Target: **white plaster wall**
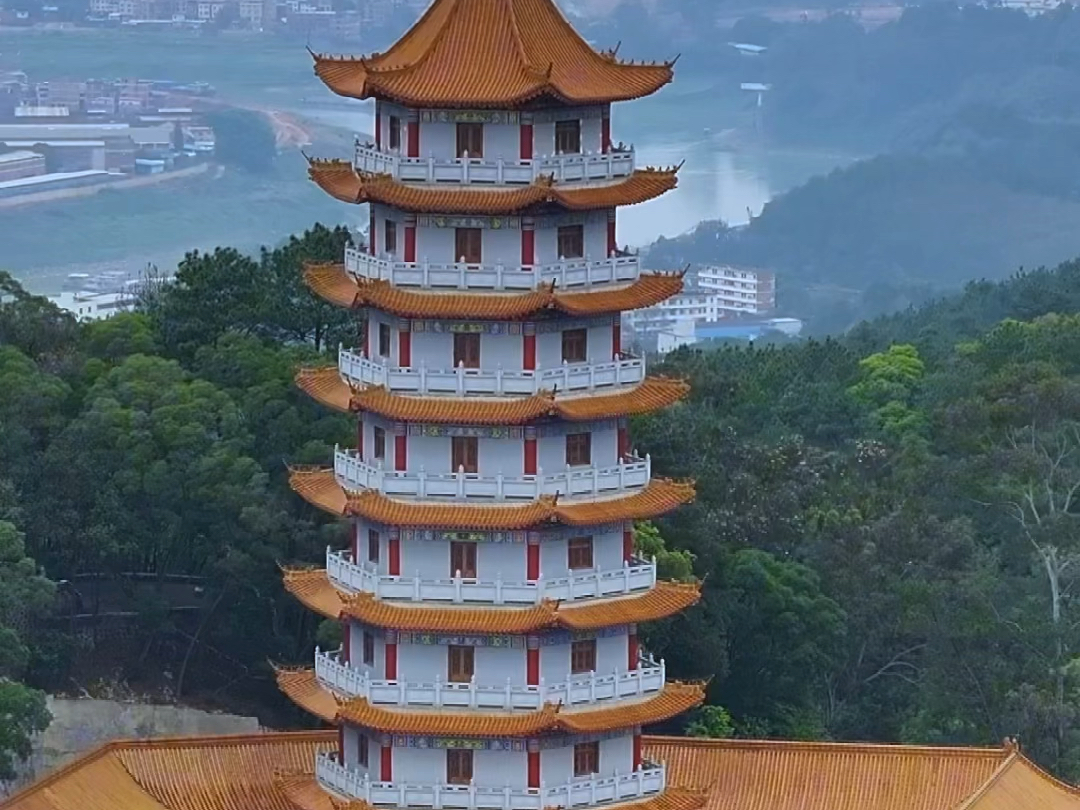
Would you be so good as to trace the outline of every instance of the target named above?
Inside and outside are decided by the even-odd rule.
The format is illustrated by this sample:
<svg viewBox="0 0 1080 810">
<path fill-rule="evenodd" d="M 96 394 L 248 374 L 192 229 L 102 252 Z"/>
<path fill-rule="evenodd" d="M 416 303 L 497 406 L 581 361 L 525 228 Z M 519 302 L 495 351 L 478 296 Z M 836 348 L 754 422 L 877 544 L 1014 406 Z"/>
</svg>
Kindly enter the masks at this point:
<svg viewBox="0 0 1080 810">
<path fill-rule="evenodd" d="M 519 438 L 502 439 L 486 438 L 478 439 L 478 474 L 486 476 L 495 476 L 500 472 L 508 476 L 517 476 L 523 474 L 524 464 L 524 449 L 523 440 Z M 443 474 L 455 471 L 451 468 L 452 456 L 452 441 L 450 437 L 416 436 L 408 436 L 408 470 L 418 472 L 422 466 L 426 472 L 432 474 Z"/>
<path fill-rule="evenodd" d="M 485 686 L 504 686 L 508 677 L 515 686 L 523 686 L 526 681 L 526 649 L 520 648 L 475 647 L 474 670 L 477 684 Z M 440 644 L 429 645 L 402 643 L 398 645 L 398 677 L 408 682 L 433 683 L 436 677 L 445 682 L 448 676 L 448 646 Z"/>
<path fill-rule="evenodd" d="M 379 324 L 385 324 L 390 327 L 390 353 L 387 357 L 390 365 L 397 365 L 399 361 L 399 319 L 392 315 L 381 311 L 368 309 L 368 348 L 370 358 L 377 361 L 382 361 L 385 357 L 379 354 Z"/>
<path fill-rule="evenodd" d="M 388 573 L 389 536 L 387 527 L 380 524 L 371 523 L 358 519 L 354 519 L 353 526 L 353 533 L 350 538 L 350 542 L 354 555 L 354 562 L 365 566 L 369 564 L 368 552 L 369 548 L 369 531 L 373 529 L 379 533 L 379 559 L 375 569 L 381 574 Z M 365 436 L 365 451 L 367 447 L 368 438 Z"/>
<path fill-rule="evenodd" d="M 524 752 L 484 751 L 473 752 L 473 781 L 477 786 L 523 788 L 527 787 L 527 756 Z M 446 781 L 446 750 L 441 750 L 394 747 L 393 752 L 393 774 L 395 782 L 404 781 L 425 784 Z"/>
<path fill-rule="evenodd" d="M 611 570 L 621 568 L 623 564 L 622 555 L 622 533 L 609 533 L 593 534 L 593 555 L 595 567 L 600 570 Z M 568 563 L 568 538 L 541 542 L 541 572 L 545 578 L 555 578 L 567 576 L 569 572 Z M 582 528 L 582 537 L 588 534 L 587 528 Z"/>
<path fill-rule="evenodd" d="M 583 152 L 599 153 L 602 149 L 602 123 L 599 117 L 582 119 L 581 130 L 581 145 Z M 552 155 L 555 150 L 555 121 L 534 124 L 534 155 L 538 157 Z M 580 115 L 571 109 L 560 115 L 559 120 L 572 120 Z"/>
<path fill-rule="evenodd" d="M 592 430 L 591 449 L 591 458 L 592 466 L 599 467 L 614 466 L 617 462 L 617 424 L 613 421 L 603 423 L 604 427 Z M 564 434 L 559 436 L 545 436 L 537 439 L 538 463 L 541 469 L 552 474 L 566 469 L 566 439 Z"/>
<path fill-rule="evenodd" d="M 494 370 L 501 366 L 505 370 L 521 370 L 523 361 L 523 339 L 521 335 L 494 335 L 482 334 L 480 340 L 480 365 L 482 369 Z M 424 361 L 429 369 L 450 369 L 453 365 L 453 335 L 447 332 L 413 332 L 412 337 L 412 362 L 415 367 Z"/>
<path fill-rule="evenodd" d="M 407 131 L 408 109 L 388 102 L 376 101 L 376 109 L 380 117 L 380 126 L 381 130 L 380 137 L 381 148 L 388 150 L 390 141 L 389 136 L 390 127 L 389 120 L 391 116 L 396 116 L 400 119 L 401 141 L 401 153 L 405 154 L 407 146 Z"/>
<path fill-rule="evenodd" d="M 628 635 L 624 627 L 618 635 L 597 638 L 597 674 L 606 676 L 614 671 L 624 672 L 627 670 L 628 654 Z M 570 677 L 570 661 L 571 643 L 553 645 L 545 645 L 540 648 L 540 672 L 546 683 L 553 684 L 566 682 Z"/>
<path fill-rule="evenodd" d="M 421 122 L 420 127 L 420 157 L 432 156 L 438 159 L 456 159 L 457 134 L 456 123 L 431 123 Z M 484 160 L 495 160 L 501 157 L 507 161 L 518 160 L 520 152 L 520 131 L 518 125 L 502 125 L 484 124 Z"/>
<path fill-rule="evenodd" d="M 500 574 L 505 581 L 524 581 L 527 574 L 526 547 L 524 543 L 501 543 L 477 542 L 477 572 L 480 579 L 493 580 Z M 424 541 L 411 540 L 402 542 L 402 575 L 409 577 L 418 575 L 426 579 L 444 579 L 450 576 L 450 543 L 441 541 Z"/>
<path fill-rule="evenodd" d="M 378 743 L 373 739 L 369 737 L 368 742 L 368 763 L 366 767 L 360 764 L 358 760 L 359 740 L 362 732 L 354 726 L 346 725 L 344 729 L 344 761 L 347 766 L 361 773 L 371 773 L 373 767 L 377 769 L 380 752 Z"/>
<path fill-rule="evenodd" d="M 633 736 L 630 732 L 625 735 L 600 741 L 599 776 L 606 777 L 619 773 L 626 774 L 633 770 Z M 541 751 L 541 771 L 544 782 L 549 785 L 566 782 L 573 779 L 573 746 L 560 747 Z"/>
<path fill-rule="evenodd" d="M 590 216 L 583 226 L 585 258 L 596 261 L 605 258 L 607 254 L 607 212 L 599 212 L 602 216 Z M 536 229 L 535 242 L 535 256 L 538 263 L 553 263 L 560 259 L 558 248 L 558 227 L 545 227 Z"/>
<path fill-rule="evenodd" d="M 374 430 L 376 426 L 381 427 L 385 432 L 385 457 L 381 462 L 383 470 L 395 470 L 395 454 L 396 446 L 393 423 L 381 417 L 368 413 L 363 414 L 364 422 L 364 461 L 377 466 L 378 463 L 374 456 Z"/>
<path fill-rule="evenodd" d="M 613 326 L 609 324 L 604 326 L 594 326 L 588 328 L 587 342 L 587 354 L 588 362 L 596 364 L 610 362 L 613 356 Z M 547 332 L 537 335 L 537 366 L 542 369 L 555 368 L 562 365 L 562 332 Z"/>
<path fill-rule="evenodd" d="M 356 622 L 348 621 L 348 627 L 351 635 L 350 642 L 350 666 L 354 669 L 368 673 L 374 678 L 383 678 L 385 673 L 385 638 L 382 632 L 374 628 L 368 627 Z M 365 631 L 370 633 L 374 636 L 375 644 L 375 654 L 374 663 L 366 666 L 363 661 L 363 636 Z"/>
</svg>

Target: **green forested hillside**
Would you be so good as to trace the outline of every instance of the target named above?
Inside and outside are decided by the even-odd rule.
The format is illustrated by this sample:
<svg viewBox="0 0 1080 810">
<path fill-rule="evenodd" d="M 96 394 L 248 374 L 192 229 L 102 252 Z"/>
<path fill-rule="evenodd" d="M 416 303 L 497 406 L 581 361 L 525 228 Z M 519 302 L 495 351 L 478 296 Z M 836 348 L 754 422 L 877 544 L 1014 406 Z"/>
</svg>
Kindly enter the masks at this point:
<svg viewBox="0 0 1080 810">
<path fill-rule="evenodd" d="M 659 555 L 666 575 L 704 578 L 704 598 L 699 607 L 650 629 L 648 643 L 675 677 L 711 677 L 709 700 L 728 711 L 685 718 L 695 733 L 988 745 L 1017 734 L 1030 754 L 1064 777 L 1080 776 L 1080 625 L 1073 597 L 1080 547 L 1076 501 L 1080 488 L 1080 261 L 997 284 L 978 284 L 933 305 L 861 325 L 846 338 L 771 348 L 676 353 L 657 371 L 687 377 L 695 388 L 685 403 L 635 422 L 634 443 L 666 475 L 698 479 L 697 501 L 638 533 L 642 550 Z M 0 598 L 0 634 L 17 654 L 1 657 L 0 708 L 24 723 L 0 740 L 1 753 L 43 719 L 33 688 L 72 689 L 100 676 L 201 703 L 257 712 L 275 726 L 310 722 L 277 695 L 267 660 L 306 663 L 316 642 L 334 644 L 333 633 L 281 591 L 278 562 L 318 561 L 326 545 L 343 543 L 343 531 L 288 492 L 284 463 L 326 463 L 335 442 L 350 443 L 351 419 L 324 410 L 291 387 L 297 364 L 330 361 L 338 342 L 355 343 L 353 316 L 313 301 L 298 282 L 302 260 L 336 258 L 348 235 L 320 228 L 253 259 L 226 249 L 186 258 L 177 285 L 149 291 L 141 313 L 80 325 L 5 280 L 0 306 Z M 108 605 L 129 615 L 120 636 L 91 632 L 71 617 L 94 610 L 88 574 L 116 584 Z M 180 589 L 181 577 L 197 577 L 198 591 Z"/>
</svg>

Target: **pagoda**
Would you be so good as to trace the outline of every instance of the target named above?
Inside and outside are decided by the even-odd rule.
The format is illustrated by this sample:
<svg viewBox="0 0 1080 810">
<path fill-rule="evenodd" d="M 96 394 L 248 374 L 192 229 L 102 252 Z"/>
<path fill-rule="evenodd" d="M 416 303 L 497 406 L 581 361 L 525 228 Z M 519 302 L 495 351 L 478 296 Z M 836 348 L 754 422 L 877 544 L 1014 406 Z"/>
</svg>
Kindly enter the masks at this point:
<svg viewBox="0 0 1080 810">
<path fill-rule="evenodd" d="M 673 682 L 638 642 L 637 624 L 672 615 L 699 599 L 699 584 L 658 581 L 655 562 L 635 554 L 632 522 L 661 515 L 693 497 L 693 484 L 652 477 L 650 460 L 633 452 L 627 419 L 671 405 L 688 391 L 683 381 L 647 375 L 644 361 L 621 350 L 620 312 L 659 303 L 683 288 L 680 273 L 644 273 L 637 256 L 616 248 L 617 208 L 654 198 L 675 187 L 677 169 L 638 168 L 633 149 L 611 142 L 610 104 L 652 94 L 672 79 L 672 63 L 634 63 L 590 48 L 549 0 L 438 0 L 388 52 L 361 58 L 315 55 L 315 73 L 340 96 L 375 100 L 375 137 L 356 144 L 353 161 L 310 160 L 310 179 L 340 201 L 369 206 L 368 244 L 347 250 L 342 263 L 305 268 L 307 285 L 322 298 L 358 312 L 359 346 L 340 350 L 337 367 L 302 369 L 296 382 L 317 401 L 357 417 L 356 447 L 336 450 L 332 469 L 292 468 L 291 485 L 304 499 L 350 523 L 350 547 L 327 550 L 325 568 L 285 569 L 285 586 L 308 607 L 342 624 L 341 648 L 316 652 L 313 669 L 278 669 L 279 686 L 299 705 L 337 727 L 337 748 L 317 755 L 314 781 L 283 784 L 294 803 L 305 807 L 399 807 L 540 810 L 624 803 L 685 810 L 701 805 L 702 795 L 667 786 L 666 768 L 643 757 L 641 728 L 691 709 L 703 699 L 702 685 Z"/>
</svg>

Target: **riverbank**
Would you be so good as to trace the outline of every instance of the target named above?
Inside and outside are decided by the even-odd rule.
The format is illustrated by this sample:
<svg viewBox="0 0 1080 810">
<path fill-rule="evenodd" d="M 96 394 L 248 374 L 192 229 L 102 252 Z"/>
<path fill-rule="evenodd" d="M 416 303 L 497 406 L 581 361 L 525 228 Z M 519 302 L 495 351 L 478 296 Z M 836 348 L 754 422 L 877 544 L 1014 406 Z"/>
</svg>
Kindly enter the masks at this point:
<svg viewBox="0 0 1080 810">
<path fill-rule="evenodd" d="M 197 165 L 174 171 L 151 175 L 142 175 L 91 186 L 47 191 L 0 199 L 0 209 L 19 208 L 49 202 L 89 197 L 111 190 L 126 190 L 147 187 L 194 177 L 210 170 L 212 163 L 202 163 Z"/>
</svg>

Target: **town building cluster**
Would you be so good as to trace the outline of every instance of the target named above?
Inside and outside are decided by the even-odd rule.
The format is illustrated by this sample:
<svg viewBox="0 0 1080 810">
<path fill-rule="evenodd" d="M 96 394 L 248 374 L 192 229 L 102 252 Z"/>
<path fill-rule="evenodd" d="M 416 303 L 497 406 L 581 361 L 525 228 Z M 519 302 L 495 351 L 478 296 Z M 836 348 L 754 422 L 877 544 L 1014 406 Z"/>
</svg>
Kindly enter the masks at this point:
<svg viewBox="0 0 1080 810">
<path fill-rule="evenodd" d="M 214 156 L 216 142 L 214 132 L 191 106 L 193 96 L 210 92 L 208 85 L 184 86 L 171 82 L 134 79 L 32 82 L 23 71 L 0 72 L 0 199 L 96 185 L 140 174 L 157 174 L 200 163 Z"/>
</svg>

